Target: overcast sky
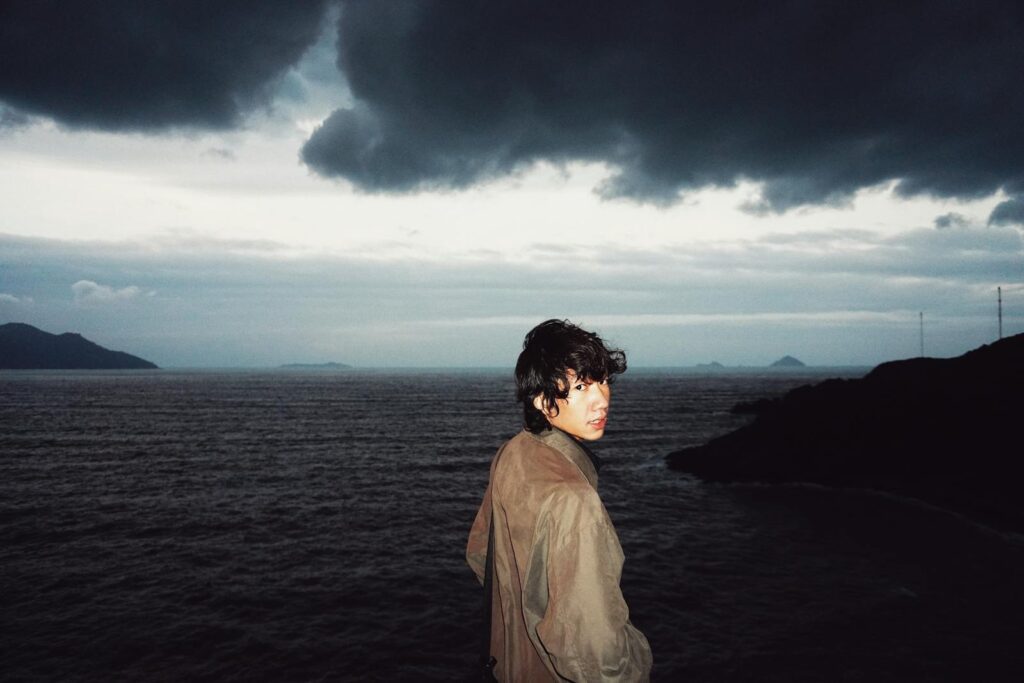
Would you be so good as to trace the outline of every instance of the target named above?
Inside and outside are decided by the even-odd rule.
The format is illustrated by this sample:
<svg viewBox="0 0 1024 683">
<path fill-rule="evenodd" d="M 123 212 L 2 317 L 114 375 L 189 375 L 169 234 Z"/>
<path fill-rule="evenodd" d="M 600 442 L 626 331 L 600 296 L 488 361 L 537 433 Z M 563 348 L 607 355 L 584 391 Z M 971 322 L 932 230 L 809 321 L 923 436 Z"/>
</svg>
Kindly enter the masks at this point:
<svg viewBox="0 0 1024 683">
<path fill-rule="evenodd" d="M 1004 292 L 1004 336 L 1024 331 L 1024 7 L 1018 2 L 552 2 L 548 1 L 148 2 L 11 0 L 0 7 L 0 322 L 24 321 L 51 332 L 75 331 L 105 346 L 134 353 L 164 366 L 240 366 L 337 361 L 363 366 L 511 366 L 527 329 L 548 317 L 565 317 L 599 331 L 626 350 L 633 365 L 765 365 L 788 353 L 814 365 L 866 365 L 919 354 L 919 312 L 924 313 L 926 355 L 953 356 L 997 338 L 996 287 Z"/>
</svg>

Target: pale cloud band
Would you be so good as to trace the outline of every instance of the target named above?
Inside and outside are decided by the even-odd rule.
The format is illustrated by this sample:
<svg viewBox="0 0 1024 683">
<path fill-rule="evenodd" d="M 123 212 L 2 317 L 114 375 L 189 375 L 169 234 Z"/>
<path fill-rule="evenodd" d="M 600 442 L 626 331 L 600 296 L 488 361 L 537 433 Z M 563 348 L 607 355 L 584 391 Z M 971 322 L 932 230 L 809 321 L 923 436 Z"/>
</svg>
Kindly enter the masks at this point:
<svg viewBox="0 0 1024 683">
<path fill-rule="evenodd" d="M 15 306 L 24 306 L 32 304 L 33 301 L 31 297 L 19 297 L 8 293 L 0 292 L 0 304 L 7 304 Z"/>
<path fill-rule="evenodd" d="M 567 318 L 601 330 L 628 348 L 638 365 L 675 365 L 715 359 L 727 363 L 754 363 L 790 354 L 820 365 L 868 364 L 916 353 L 918 313 L 924 311 L 932 353 L 952 355 L 993 339 L 995 332 L 995 287 L 1003 286 L 1005 332 L 1024 331 L 1024 249 L 1018 228 L 994 227 L 919 228 L 893 237 L 859 229 L 845 233 L 807 233 L 649 249 L 611 245 L 538 245 L 513 255 L 469 253 L 382 258 L 377 250 L 339 254 L 294 254 L 271 244 L 206 241 L 195 235 L 166 235 L 148 242 L 80 242 L 0 236 L 0 290 L 34 298 L 31 320 L 7 306 L 6 317 L 58 331 L 121 333 L 107 345 L 132 350 L 163 365 L 254 365 L 329 359 L 361 365 L 499 365 L 514 357 L 526 330 L 546 318 Z"/>
<path fill-rule="evenodd" d="M 99 284 L 90 280 L 80 280 L 71 285 L 75 303 L 79 305 L 100 304 L 129 301 L 143 295 L 143 290 L 136 286 L 132 285 L 117 289 L 110 286 Z"/>
<path fill-rule="evenodd" d="M 900 323 L 917 317 L 918 311 L 890 311 L 836 310 L 838 311 L 737 313 L 725 314 L 689 314 L 577 315 L 567 314 L 565 318 L 589 327 L 670 327 L 708 325 L 786 324 L 812 325 L 894 323 Z M 473 318 L 409 321 L 409 326 L 463 327 L 504 326 L 528 329 L 540 321 L 534 316 L 482 316 Z"/>
</svg>

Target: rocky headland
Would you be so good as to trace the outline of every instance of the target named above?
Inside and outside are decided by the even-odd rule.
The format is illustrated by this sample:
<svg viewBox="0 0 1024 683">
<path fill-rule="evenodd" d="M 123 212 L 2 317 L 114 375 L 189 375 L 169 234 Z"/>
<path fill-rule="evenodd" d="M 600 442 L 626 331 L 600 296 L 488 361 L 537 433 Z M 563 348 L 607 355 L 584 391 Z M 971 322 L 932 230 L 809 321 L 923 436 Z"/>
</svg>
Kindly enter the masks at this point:
<svg viewBox="0 0 1024 683">
<path fill-rule="evenodd" d="M 24 323 L 7 323 L 0 326 L 0 369 L 157 369 L 156 364 L 125 352 L 109 350 L 90 341 L 75 333 L 52 334 Z"/>
<path fill-rule="evenodd" d="M 830 486 L 870 488 L 911 496 L 967 515 L 1001 528 L 1024 532 L 1024 497 L 1020 493 L 1024 464 L 1024 337 L 1021 333 L 950 359 L 920 358 L 884 363 L 859 380 L 831 379 L 816 385 L 798 387 L 780 398 L 745 404 L 736 409 L 757 415 L 751 424 L 697 447 L 668 454 L 668 467 L 694 474 L 706 480 L 740 482 L 811 482 Z"/>
</svg>

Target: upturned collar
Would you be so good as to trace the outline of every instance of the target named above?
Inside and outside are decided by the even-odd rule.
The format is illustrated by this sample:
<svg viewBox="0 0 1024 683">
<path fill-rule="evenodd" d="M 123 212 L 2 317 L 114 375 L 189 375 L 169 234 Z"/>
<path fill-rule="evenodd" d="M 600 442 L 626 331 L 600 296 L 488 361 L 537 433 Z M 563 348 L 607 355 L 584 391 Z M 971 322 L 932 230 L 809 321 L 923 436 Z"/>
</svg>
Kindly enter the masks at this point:
<svg viewBox="0 0 1024 683">
<path fill-rule="evenodd" d="M 542 432 L 531 435 L 546 445 L 553 448 L 561 453 L 578 467 L 590 484 L 596 491 L 598 482 L 598 474 L 601 464 L 599 458 L 585 445 L 565 432 L 556 428 L 550 428 Z"/>
</svg>

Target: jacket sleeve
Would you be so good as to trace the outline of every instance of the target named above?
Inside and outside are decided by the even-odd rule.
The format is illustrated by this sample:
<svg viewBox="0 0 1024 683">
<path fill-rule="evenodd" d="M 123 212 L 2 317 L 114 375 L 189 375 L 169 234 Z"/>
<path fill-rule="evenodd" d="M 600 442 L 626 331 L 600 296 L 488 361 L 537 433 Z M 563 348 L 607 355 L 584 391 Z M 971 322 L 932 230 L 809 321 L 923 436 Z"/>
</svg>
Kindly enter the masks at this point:
<svg viewBox="0 0 1024 683">
<path fill-rule="evenodd" d="M 535 547 L 528 578 L 526 592 L 534 594 L 533 604 L 544 603 L 543 615 L 537 613 L 536 636 L 560 676 L 573 681 L 603 681 L 619 683 L 648 680 L 652 661 L 650 647 L 644 635 L 629 622 L 629 613 L 619 585 L 624 556 L 612 523 L 596 492 L 587 485 L 560 490 L 548 503 L 538 541 L 546 547 Z M 533 561 L 544 564 L 543 569 Z"/>
<path fill-rule="evenodd" d="M 490 485 L 485 492 L 483 500 L 472 525 L 467 542 L 466 553 L 467 562 L 481 584 L 483 584 L 490 526 L 491 496 Z"/>
<path fill-rule="evenodd" d="M 471 528 L 466 549 L 466 556 L 467 562 L 475 574 L 479 582 L 483 585 L 490 528 L 492 504 L 492 489 L 495 478 L 495 471 L 502 454 L 508 445 L 507 441 L 497 452 L 491 462 L 488 482 L 481 505 L 477 513 Z"/>
</svg>

